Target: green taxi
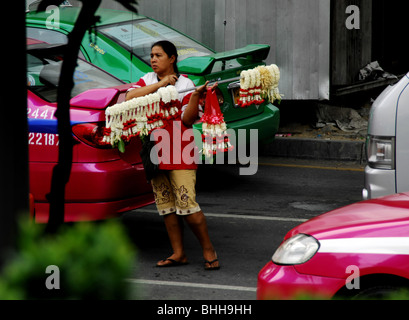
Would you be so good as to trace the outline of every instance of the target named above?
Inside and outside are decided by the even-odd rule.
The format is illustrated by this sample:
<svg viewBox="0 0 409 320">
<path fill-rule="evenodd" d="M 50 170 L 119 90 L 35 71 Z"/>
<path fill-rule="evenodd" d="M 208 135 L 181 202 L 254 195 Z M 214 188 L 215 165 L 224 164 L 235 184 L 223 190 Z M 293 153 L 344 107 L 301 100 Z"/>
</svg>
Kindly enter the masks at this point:
<svg viewBox="0 0 409 320">
<path fill-rule="evenodd" d="M 208 81 L 212 82 L 220 81 L 218 94 L 220 106 L 228 128 L 236 130 L 245 129 L 247 133 L 254 129 L 258 130 L 258 141 L 262 143 L 268 143 L 274 140 L 275 135 L 278 130 L 280 119 L 280 113 L 278 108 L 269 102 L 246 108 L 240 108 L 238 104 L 240 84 L 237 79 L 242 71 L 254 68 L 260 65 L 265 65 L 264 61 L 268 56 L 270 49 L 269 45 L 249 45 L 243 48 L 225 52 L 218 53 L 189 37 L 153 19 L 127 11 L 123 11 L 107 9 L 99 9 L 97 13 L 101 20 L 94 29 L 86 34 L 82 41 L 80 56 L 109 73 L 128 83 L 135 82 L 146 73 L 151 72 L 150 61 L 151 45 L 156 41 L 166 39 L 173 42 L 178 49 L 179 58 L 178 67 L 181 74 L 185 74 L 197 85 L 201 85 Z M 80 9 L 76 7 L 61 7 L 53 11 L 39 13 L 32 11 L 26 12 L 26 23 L 27 37 L 40 40 L 52 44 L 60 44 L 67 43 L 69 34 L 73 28 Z M 201 130 L 200 126 L 195 128 Z"/>
</svg>

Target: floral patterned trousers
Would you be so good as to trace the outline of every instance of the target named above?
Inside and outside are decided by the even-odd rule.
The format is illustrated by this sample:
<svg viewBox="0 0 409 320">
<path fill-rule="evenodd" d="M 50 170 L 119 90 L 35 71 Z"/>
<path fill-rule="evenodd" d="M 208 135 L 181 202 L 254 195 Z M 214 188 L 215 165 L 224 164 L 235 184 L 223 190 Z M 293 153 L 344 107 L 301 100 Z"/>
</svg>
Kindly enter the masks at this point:
<svg viewBox="0 0 409 320">
<path fill-rule="evenodd" d="M 151 181 L 155 198 L 157 208 L 160 215 L 164 216 L 173 213 L 184 216 L 193 214 L 202 211 L 196 200 L 196 193 L 195 189 L 196 181 L 196 170 L 173 170 L 171 171 L 163 171 Z"/>
</svg>

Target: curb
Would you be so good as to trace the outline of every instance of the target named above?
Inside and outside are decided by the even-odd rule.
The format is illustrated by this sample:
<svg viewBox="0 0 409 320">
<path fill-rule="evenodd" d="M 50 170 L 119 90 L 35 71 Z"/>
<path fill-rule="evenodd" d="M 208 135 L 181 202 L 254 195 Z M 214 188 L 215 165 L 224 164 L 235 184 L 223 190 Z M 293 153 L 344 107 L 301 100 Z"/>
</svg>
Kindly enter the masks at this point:
<svg viewBox="0 0 409 320">
<path fill-rule="evenodd" d="M 366 161 L 365 148 L 365 141 L 359 141 L 342 140 L 298 139 L 277 137 L 274 142 L 264 147 L 260 152 L 263 156 L 283 157 L 294 158 L 320 160 L 356 161 L 362 163 Z"/>
</svg>

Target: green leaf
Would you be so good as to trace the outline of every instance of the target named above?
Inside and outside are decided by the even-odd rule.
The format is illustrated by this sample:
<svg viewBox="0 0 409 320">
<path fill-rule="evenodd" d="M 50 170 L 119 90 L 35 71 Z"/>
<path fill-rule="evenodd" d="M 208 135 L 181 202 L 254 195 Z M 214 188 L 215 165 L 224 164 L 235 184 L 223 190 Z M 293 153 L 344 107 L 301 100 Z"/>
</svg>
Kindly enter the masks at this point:
<svg viewBox="0 0 409 320">
<path fill-rule="evenodd" d="M 123 140 L 120 140 L 118 144 L 118 149 L 121 153 L 125 153 L 125 144 Z"/>
</svg>

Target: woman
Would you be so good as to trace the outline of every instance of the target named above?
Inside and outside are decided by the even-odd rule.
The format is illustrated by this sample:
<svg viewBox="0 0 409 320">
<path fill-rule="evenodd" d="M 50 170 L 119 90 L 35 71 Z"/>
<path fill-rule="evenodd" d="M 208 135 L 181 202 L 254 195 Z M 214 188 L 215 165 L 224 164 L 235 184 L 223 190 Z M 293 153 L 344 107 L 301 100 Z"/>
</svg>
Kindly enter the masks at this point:
<svg viewBox="0 0 409 320">
<path fill-rule="evenodd" d="M 195 189 L 197 164 L 184 163 L 183 157 L 177 157 L 182 160 L 180 164 L 168 163 L 159 163 L 161 173 L 151 181 L 159 214 L 163 217 L 173 251 L 172 255 L 165 259 L 158 262 L 156 267 L 167 267 L 184 265 L 188 263 L 183 244 L 183 219 L 187 223 L 198 239 L 201 245 L 205 262 L 205 270 L 218 270 L 220 266 L 217 255 L 209 237 L 206 219 L 195 199 Z M 144 76 L 128 91 L 126 99 L 128 100 L 154 93 L 162 87 L 173 85 L 178 91 L 194 87 L 193 82 L 184 76 L 179 76 L 177 65 L 178 54 L 175 46 L 170 41 L 160 41 L 151 46 L 151 65 L 154 72 L 149 73 Z M 181 135 L 197 121 L 203 112 L 198 104 L 206 92 L 207 83 L 198 88 L 192 93 L 178 95 L 182 105 L 182 112 L 179 119 L 175 120 L 164 128 L 173 138 L 173 130 L 180 130 Z M 170 146 L 170 152 L 180 152 L 188 142 L 184 141 L 180 149 Z M 169 159 L 173 159 L 173 154 Z"/>
</svg>

